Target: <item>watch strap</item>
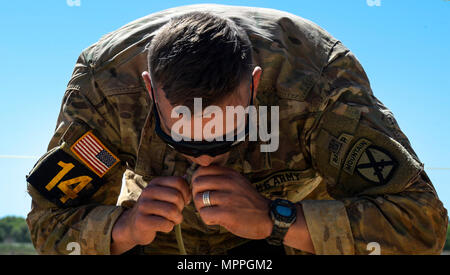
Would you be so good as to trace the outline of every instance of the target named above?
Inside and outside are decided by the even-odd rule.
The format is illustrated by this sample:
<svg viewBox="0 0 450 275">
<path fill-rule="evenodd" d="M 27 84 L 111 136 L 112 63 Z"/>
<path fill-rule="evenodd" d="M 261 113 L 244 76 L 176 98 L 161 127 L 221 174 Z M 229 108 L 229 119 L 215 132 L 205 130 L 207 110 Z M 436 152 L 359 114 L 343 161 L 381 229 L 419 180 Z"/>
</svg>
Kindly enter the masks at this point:
<svg viewBox="0 0 450 275">
<path fill-rule="evenodd" d="M 280 246 L 284 243 L 283 242 L 284 238 L 289 228 L 283 228 L 278 226 L 274 224 L 271 235 L 265 240 L 271 245 Z"/>
</svg>

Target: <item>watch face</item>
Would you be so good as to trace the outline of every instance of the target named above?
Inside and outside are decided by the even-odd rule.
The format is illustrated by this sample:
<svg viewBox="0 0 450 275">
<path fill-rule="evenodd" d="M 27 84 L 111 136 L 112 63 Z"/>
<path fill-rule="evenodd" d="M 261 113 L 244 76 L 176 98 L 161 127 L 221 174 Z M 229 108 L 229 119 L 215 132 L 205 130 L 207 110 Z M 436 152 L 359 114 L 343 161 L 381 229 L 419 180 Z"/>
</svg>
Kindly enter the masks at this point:
<svg viewBox="0 0 450 275">
<path fill-rule="evenodd" d="M 280 199 L 277 199 L 272 202 L 271 210 L 271 215 L 273 215 L 274 222 L 279 224 L 278 225 L 278 226 L 283 227 L 287 227 L 295 221 L 296 217 L 296 209 L 294 204 L 289 201 Z"/>
<path fill-rule="evenodd" d="M 290 217 L 292 214 L 292 210 L 288 207 L 281 205 L 277 205 L 276 208 L 277 213 L 282 216 L 286 217 Z"/>
</svg>

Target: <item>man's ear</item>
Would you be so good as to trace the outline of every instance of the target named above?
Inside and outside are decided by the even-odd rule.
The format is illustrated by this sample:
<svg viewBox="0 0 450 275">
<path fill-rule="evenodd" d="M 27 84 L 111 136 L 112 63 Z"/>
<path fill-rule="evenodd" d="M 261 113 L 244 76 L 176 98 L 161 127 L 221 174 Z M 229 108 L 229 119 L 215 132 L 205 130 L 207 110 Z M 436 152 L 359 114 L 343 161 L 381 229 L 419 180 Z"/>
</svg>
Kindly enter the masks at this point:
<svg viewBox="0 0 450 275">
<path fill-rule="evenodd" d="M 255 102 L 256 98 L 256 97 L 260 80 L 262 73 L 262 68 L 258 66 L 256 66 L 252 74 L 253 76 L 254 93 L 253 96 L 254 97 L 253 99 Z"/>
<path fill-rule="evenodd" d="M 142 77 L 145 83 L 145 85 L 149 94 L 151 99 L 153 100 L 152 92 L 151 92 L 152 90 L 150 74 L 146 71 L 145 71 L 142 73 Z"/>
</svg>

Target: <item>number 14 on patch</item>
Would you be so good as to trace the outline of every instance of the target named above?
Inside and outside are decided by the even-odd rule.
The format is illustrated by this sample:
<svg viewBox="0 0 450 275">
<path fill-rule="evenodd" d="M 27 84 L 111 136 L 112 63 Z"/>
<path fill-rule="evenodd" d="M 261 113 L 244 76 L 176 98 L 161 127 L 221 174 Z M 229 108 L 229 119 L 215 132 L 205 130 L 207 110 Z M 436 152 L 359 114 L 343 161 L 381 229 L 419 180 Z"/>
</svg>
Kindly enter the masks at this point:
<svg viewBox="0 0 450 275">
<path fill-rule="evenodd" d="M 45 187 L 49 192 L 56 186 L 66 195 L 62 197 L 61 196 L 60 200 L 63 204 L 69 199 L 76 199 L 77 195 L 88 183 L 92 181 L 92 178 L 88 176 L 81 176 L 74 178 L 68 180 L 62 181 L 61 180 L 67 173 L 75 167 L 75 165 L 71 163 L 65 163 L 59 160 L 58 165 L 63 168 Z M 74 188 L 72 189 L 68 187 L 76 184 L 79 184 Z"/>
</svg>

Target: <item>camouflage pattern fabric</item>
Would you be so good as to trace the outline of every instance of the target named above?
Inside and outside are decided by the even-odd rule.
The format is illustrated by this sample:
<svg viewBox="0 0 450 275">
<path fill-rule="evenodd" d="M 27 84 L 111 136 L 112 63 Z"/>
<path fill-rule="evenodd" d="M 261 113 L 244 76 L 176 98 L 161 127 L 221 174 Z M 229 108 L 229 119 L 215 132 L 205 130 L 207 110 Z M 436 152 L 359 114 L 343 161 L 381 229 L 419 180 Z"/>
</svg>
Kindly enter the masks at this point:
<svg viewBox="0 0 450 275">
<path fill-rule="evenodd" d="M 151 101 L 140 74 L 147 69 L 147 48 L 156 31 L 173 16 L 192 11 L 208 11 L 231 19 L 246 31 L 253 46 L 254 64 L 263 68 L 256 105 L 280 106 L 280 148 L 274 153 L 260 153 L 259 142 L 243 143 L 234 149 L 226 165 L 235 169 L 248 178 L 260 193 L 269 198 L 284 198 L 302 204 L 306 220 L 317 254 L 368 254 L 367 243 L 379 242 L 382 254 L 439 254 L 443 248 L 448 221 L 447 213 L 406 136 L 402 133 L 391 112 L 373 95 L 367 76 L 355 56 L 340 42 L 312 22 L 288 13 L 270 9 L 247 7 L 237 7 L 207 4 L 173 8 L 146 16 L 102 37 L 98 42 L 83 51 L 78 60 L 64 96 L 55 132 L 48 146 L 49 152 L 35 165 L 37 170 L 54 148 L 59 148 L 75 159 L 80 160 L 69 148 L 90 129 L 121 162 L 101 178 L 101 187 L 82 204 L 67 207 L 55 205 L 28 183 L 28 189 L 33 201 L 27 220 L 35 247 L 41 254 L 68 254 L 66 247 L 69 242 L 79 242 L 82 254 L 110 254 L 111 228 L 124 209 L 133 206 L 141 191 L 153 177 L 166 175 L 191 176 L 196 167 L 166 145 L 154 132 L 154 120 Z M 248 241 L 233 235 L 220 226 L 207 226 L 201 220 L 192 203 L 184 209 L 182 229 L 186 249 L 189 254 L 226 254 L 226 251 Z M 143 254 L 179 254 L 175 233 L 157 233 L 155 241 L 139 250 Z M 305 254 L 307 253 L 285 246 L 287 254 Z M 123 177 L 125 184 L 121 192 Z"/>
</svg>

